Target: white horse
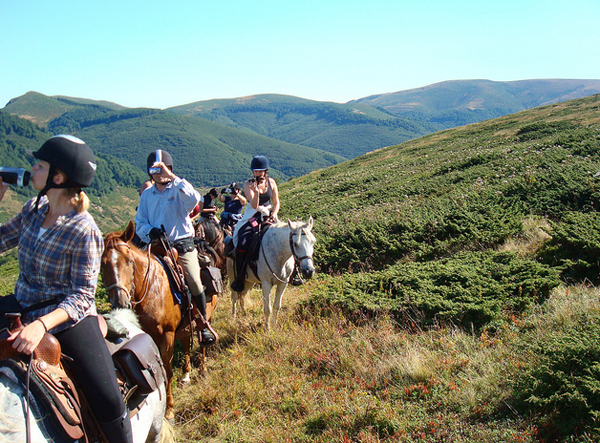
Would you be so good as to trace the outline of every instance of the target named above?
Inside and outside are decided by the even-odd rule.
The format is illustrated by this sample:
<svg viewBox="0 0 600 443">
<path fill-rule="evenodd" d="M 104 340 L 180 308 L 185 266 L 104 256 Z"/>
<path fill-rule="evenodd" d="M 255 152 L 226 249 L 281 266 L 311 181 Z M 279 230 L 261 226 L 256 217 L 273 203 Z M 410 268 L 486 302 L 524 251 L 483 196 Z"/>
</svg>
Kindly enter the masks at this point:
<svg viewBox="0 0 600 443">
<path fill-rule="evenodd" d="M 26 415 L 27 407 L 25 386 L 10 366 L 3 365 L 0 361 L 0 442 L 26 442 Z M 163 383 L 159 388 L 147 396 L 145 402 L 137 414 L 131 417 L 132 430 L 134 443 L 151 442 L 157 443 L 172 438 L 172 431 L 169 424 L 164 418 L 166 403 L 166 387 Z M 55 428 L 51 420 L 40 406 L 40 404 L 30 393 L 29 410 L 30 443 L 53 442 L 57 443 L 65 441 Z M 144 332 L 140 329 L 135 313 L 127 309 L 118 309 L 111 312 L 127 329 L 132 337 Z"/>
<path fill-rule="evenodd" d="M 237 304 L 239 300 L 241 313 L 245 313 L 244 304 L 244 297 L 255 283 L 260 283 L 262 287 L 265 325 L 266 330 L 275 325 L 281 305 L 281 299 L 291 277 L 296 263 L 297 263 L 303 278 L 311 278 L 315 270 L 313 258 L 313 253 L 315 238 L 311 231 L 313 226 L 313 220 L 311 216 L 307 222 L 297 222 L 277 223 L 270 226 L 262 238 L 257 263 L 257 275 L 252 271 L 250 266 L 246 266 L 246 278 L 244 290 L 239 293 L 231 290 L 232 306 L 232 314 L 235 318 L 237 311 Z M 234 261 L 228 257 L 227 262 L 228 276 L 234 276 Z M 271 307 L 270 293 L 273 286 L 277 286 L 272 308 Z"/>
</svg>

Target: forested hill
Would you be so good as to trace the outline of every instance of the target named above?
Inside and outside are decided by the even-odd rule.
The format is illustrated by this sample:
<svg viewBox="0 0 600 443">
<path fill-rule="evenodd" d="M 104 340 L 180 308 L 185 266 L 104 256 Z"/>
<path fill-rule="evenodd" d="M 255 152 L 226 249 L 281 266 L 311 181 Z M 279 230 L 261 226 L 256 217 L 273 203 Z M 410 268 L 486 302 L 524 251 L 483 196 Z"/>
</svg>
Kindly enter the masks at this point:
<svg viewBox="0 0 600 443">
<path fill-rule="evenodd" d="M 362 103 L 350 104 L 343 104 L 310 100 L 290 96 L 273 94 L 265 94 L 233 99 L 222 99 L 196 102 L 167 109 L 175 114 L 197 116 L 235 127 L 247 128 L 259 134 L 290 143 L 296 143 L 334 153 L 349 159 L 373 150 L 415 138 L 438 130 L 442 126 L 417 121 L 413 119 L 399 118 L 389 113 Z"/>
<path fill-rule="evenodd" d="M 32 165 L 37 161 L 33 158 L 26 155 L 25 150 L 30 149 L 35 151 L 53 134 L 28 121 L 0 111 L 0 156 L 3 160 L 1 166 L 24 167 L 30 170 Z M 120 186 L 129 187 L 138 189 L 141 184 L 146 179 L 143 171 L 107 153 L 98 152 L 98 150 L 94 150 L 98 161 L 98 166 L 95 178 L 87 193 L 100 197 L 109 194 Z M 29 186 L 23 188 L 11 187 L 16 193 L 26 196 L 33 196 L 33 189 Z"/>
<path fill-rule="evenodd" d="M 269 157 L 272 175 L 282 180 L 305 174 L 315 169 L 326 167 L 341 161 L 345 158 L 332 153 L 263 136 L 245 128 L 237 129 L 196 117 L 177 115 L 156 109 L 116 109 L 104 106 L 102 102 L 92 102 L 81 99 L 69 99 L 48 97 L 35 93 L 29 93 L 11 102 L 3 111 L 21 115 L 31 121 L 44 122 L 44 126 L 52 133 L 72 133 L 84 139 L 96 153 L 111 155 L 128 163 L 143 171 L 148 153 L 158 148 L 167 150 L 173 155 L 178 173 L 190 180 L 196 187 L 210 187 L 243 180 L 248 176 L 250 161 L 253 155 L 262 154 Z"/>
</svg>

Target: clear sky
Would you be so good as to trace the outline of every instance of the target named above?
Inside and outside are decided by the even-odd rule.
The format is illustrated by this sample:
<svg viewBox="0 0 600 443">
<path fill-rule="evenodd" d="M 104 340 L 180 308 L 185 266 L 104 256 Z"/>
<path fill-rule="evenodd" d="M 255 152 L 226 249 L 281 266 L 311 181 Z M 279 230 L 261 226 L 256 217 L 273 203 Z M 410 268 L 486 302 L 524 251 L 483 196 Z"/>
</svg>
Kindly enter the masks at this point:
<svg viewBox="0 0 600 443">
<path fill-rule="evenodd" d="M 322 101 L 345 102 L 370 95 L 420 87 L 445 80 L 466 79 L 487 79 L 501 81 L 541 78 L 600 79 L 600 0 L 169 0 L 0 0 L 0 109 L 11 99 L 33 90 L 49 96 L 60 95 L 112 101 L 128 107 L 165 108 L 213 98 L 230 98 L 263 93 L 287 94 Z"/>
</svg>

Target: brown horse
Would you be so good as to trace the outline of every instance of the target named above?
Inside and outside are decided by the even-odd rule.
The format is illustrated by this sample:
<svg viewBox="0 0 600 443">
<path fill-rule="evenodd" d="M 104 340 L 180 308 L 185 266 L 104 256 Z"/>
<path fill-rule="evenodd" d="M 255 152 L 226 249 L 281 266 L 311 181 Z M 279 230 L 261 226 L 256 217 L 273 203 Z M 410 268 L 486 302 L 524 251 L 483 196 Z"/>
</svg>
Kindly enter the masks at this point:
<svg viewBox="0 0 600 443">
<path fill-rule="evenodd" d="M 219 268 L 221 272 L 223 280 L 225 280 L 227 269 L 224 240 L 225 234 L 223 229 L 216 219 L 209 219 L 199 216 L 198 216 L 193 219 L 193 223 L 195 228 L 195 236 L 204 240 L 208 243 L 207 251 L 213 256 L 214 261 L 211 265 Z"/>
<path fill-rule="evenodd" d="M 185 358 L 183 381 L 188 381 L 191 368 L 190 358 L 192 331 L 187 314 L 183 317 L 181 306 L 176 302 L 163 266 L 156 257 L 136 247 L 132 242 L 135 232 L 134 224 L 130 221 L 128 227 L 123 233 L 115 232 L 107 234 L 105 238 L 105 249 L 102 256 L 101 269 L 104 284 L 113 307 L 132 308 L 138 316 L 142 329 L 152 337 L 159 348 L 167 374 L 167 406 L 165 417 L 171 420 L 174 416 L 174 401 L 171 387 L 173 375 L 172 365 L 175 339 L 181 340 Z M 217 297 L 213 296 L 211 301 L 207 300 L 206 313 L 209 321 L 216 305 Z M 206 359 L 205 348 L 202 348 L 199 363 L 202 372 L 206 371 Z"/>
</svg>

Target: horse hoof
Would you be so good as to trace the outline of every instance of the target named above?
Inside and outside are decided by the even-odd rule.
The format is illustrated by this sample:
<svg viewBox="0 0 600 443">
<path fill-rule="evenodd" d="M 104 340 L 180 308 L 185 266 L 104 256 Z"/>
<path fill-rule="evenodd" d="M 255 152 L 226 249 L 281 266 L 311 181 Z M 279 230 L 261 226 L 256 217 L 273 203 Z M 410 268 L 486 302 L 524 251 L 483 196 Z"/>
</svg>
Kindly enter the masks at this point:
<svg viewBox="0 0 600 443">
<path fill-rule="evenodd" d="M 190 383 L 190 374 L 188 373 L 186 373 L 184 377 L 179 380 L 179 384 L 182 385 L 188 385 L 186 384 Z"/>
</svg>

